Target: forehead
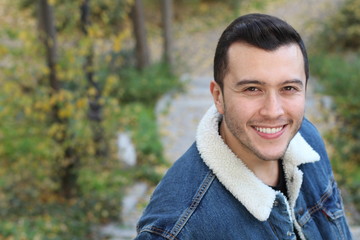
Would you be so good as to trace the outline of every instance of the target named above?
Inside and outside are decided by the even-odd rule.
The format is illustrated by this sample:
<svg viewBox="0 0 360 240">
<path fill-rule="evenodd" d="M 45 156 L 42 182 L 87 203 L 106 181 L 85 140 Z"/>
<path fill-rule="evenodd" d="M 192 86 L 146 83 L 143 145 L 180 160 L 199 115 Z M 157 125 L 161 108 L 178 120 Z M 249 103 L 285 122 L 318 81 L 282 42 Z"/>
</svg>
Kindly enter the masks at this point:
<svg viewBox="0 0 360 240">
<path fill-rule="evenodd" d="M 242 42 L 236 42 L 231 45 L 228 52 L 228 69 L 227 74 L 237 78 L 250 78 L 260 80 L 268 78 L 290 78 L 305 79 L 304 59 L 300 47 L 295 43 L 281 46 L 274 50 L 264 50 Z"/>
<path fill-rule="evenodd" d="M 292 43 L 280 46 L 274 50 L 270 50 L 259 48 L 255 46 L 242 42 L 236 42 L 231 44 L 228 51 L 228 59 L 230 63 L 233 60 L 239 60 L 244 59 L 245 61 L 251 59 L 258 59 L 258 57 L 263 58 L 258 60 L 266 59 L 267 57 L 271 58 L 275 58 L 283 55 L 288 56 L 290 60 L 295 57 L 298 59 L 303 57 L 300 47 L 296 43 Z"/>
</svg>

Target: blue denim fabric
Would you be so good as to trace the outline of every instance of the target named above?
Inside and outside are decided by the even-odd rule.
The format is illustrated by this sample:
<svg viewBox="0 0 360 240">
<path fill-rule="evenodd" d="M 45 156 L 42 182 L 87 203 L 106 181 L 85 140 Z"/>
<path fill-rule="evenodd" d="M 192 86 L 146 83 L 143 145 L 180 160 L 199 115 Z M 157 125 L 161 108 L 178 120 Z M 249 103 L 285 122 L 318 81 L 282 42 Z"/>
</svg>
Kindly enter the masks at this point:
<svg viewBox="0 0 360 240">
<path fill-rule="evenodd" d="M 319 153 L 321 160 L 313 163 L 303 164 L 298 167 L 303 173 L 303 181 L 294 210 L 296 220 L 290 215 L 288 201 L 282 193 L 278 192 L 269 218 L 265 221 L 259 221 L 221 184 L 213 173 L 203 162 L 195 143 L 190 148 L 169 170 L 156 189 L 138 224 L 138 235 L 135 240 L 158 239 L 172 239 L 186 240 L 190 239 L 223 240 L 236 239 L 253 240 L 264 239 L 269 240 L 282 239 L 287 240 L 296 239 L 294 228 L 294 220 L 301 228 L 301 235 L 307 239 L 344 240 L 352 239 L 345 217 L 341 197 L 334 180 L 329 161 L 322 141 L 315 128 L 308 121 L 304 120 L 300 132 L 306 141 Z"/>
</svg>

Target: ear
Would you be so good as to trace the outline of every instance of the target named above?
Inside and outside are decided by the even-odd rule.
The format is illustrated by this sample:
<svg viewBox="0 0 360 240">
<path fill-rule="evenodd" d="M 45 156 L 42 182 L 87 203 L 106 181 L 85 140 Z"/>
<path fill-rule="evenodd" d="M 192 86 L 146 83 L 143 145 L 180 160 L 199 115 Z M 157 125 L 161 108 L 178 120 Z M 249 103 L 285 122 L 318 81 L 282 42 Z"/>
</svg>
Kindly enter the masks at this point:
<svg viewBox="0 0 360 240">
<path fill-rule="evenodd" d="M 213 97 L 214 102 L 217 109 L 220 114 L 224 114 L 224 100 L 222 91 L 219 85 L 215 81 L 211 81 L 210 86 L 210 91 Z"/>
</svg>

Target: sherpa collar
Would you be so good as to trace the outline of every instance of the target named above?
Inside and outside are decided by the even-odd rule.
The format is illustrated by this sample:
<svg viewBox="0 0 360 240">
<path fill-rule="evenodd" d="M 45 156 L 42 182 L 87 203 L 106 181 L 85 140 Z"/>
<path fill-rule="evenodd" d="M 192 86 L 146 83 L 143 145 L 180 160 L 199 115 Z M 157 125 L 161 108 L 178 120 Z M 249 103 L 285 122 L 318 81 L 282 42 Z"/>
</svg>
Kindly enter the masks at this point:
<svg viewBox="0 0 360 240">
<path fill-rule="evenodd" d="M 232 194 L 236 198 L 241 202 L 254 217 L 261 221 L 266 221 L 270 215 L 276 196 L 277 192 L 265 184 L 259 179 L 255 175 L 230 149 L 224 142 L 218 131 L 218 127 L 221 116 L 217 111 L 216 107 L 213 105 L 207 112 L 200 122 L 197 131 L 196 140 L 198 149 L 203 160 L 208 167 L 212 170 L 219 180 Z M 290 207 L 293 209 L 296 200 L 299 193 L 302 182 L 302 172 L 296 167 L 301 164 L 318 161 L 320 157 L 304 139 L 299 132 L 291 141 L 283 159 L 285 178 L 287 183 Z"/>
</svg>

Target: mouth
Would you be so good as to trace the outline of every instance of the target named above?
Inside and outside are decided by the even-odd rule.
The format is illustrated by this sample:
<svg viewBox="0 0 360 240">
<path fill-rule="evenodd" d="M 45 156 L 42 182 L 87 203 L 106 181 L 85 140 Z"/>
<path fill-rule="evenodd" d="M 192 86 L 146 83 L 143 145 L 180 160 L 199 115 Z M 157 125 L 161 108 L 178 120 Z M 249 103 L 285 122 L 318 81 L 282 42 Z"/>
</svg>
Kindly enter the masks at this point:
<svg viewBox="0 0 360 240">
<path fill-rule="evenodd" d="M 269 127 L 253 126 L 253 128 L 260 136 L 264 138 L 271 139 L 276 138 L 282 135 L 284 132 L 287 125 L 281 125 L 283 126 Z"/>
</svg>

